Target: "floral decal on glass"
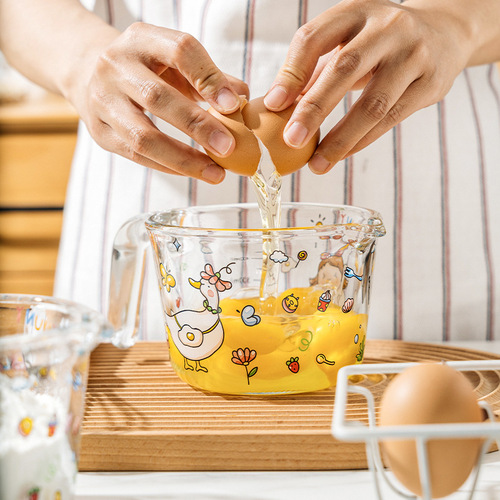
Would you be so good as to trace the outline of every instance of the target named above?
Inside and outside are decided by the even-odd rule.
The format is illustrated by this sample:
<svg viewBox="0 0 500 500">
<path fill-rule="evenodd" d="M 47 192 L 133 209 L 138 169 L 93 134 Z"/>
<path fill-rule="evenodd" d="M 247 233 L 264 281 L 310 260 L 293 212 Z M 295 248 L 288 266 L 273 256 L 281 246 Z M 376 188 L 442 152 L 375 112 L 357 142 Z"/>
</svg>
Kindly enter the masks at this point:
<svg viewBox="0 0 500 500">
<path fill-rule="evenodd" d="M 258 372 L 258 367 L 256 366 L 249 371 L 248 366 L 256 357 L 257 355 L 256 351 L 247 347 L 245 348 L 240 348 L 232 352 L 232 357 L 231 361 L 235 364 L 244 366 L 246 371 L 247 379 L 247 383 L 250 384 L 250 378 L 254 376 Z"/>
</svg>

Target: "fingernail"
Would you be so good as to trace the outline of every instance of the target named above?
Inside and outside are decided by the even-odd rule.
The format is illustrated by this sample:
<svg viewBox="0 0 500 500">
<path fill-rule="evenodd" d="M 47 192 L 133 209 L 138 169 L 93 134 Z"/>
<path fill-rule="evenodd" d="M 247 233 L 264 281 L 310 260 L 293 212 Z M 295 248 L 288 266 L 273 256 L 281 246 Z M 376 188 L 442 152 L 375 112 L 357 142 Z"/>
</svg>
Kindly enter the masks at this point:
<svg viewBox="0 0 500 500">
<path fill-rule="evenodd" d="M 315 154 L 309 162 L 309 167 L 314 173 L 318 174 L 322 174 L 326 172 L 330 167 L 331 163 L 322 156 L 318 154 Z"/>
<path fill-rule="evenodd" d="M 203 170 L 201 174 L 203 179 L 210 183 L 214 184 L 218 184 L 223 180 L 225 176 L 225 172 L 223 168 L 214 164 L 210 164 Z"/>
<path fill-rule="evenodd" d="M 286 100 L 288 95 L 285 89 L 279 86 L 274 86 L 270 91 L 264 98 L 264 103 L 268 108 L 273 109 L 279 109 L 283 105 Z"/>
<path fill-rule="evenodd" d="M 293 122 L 288 128 L 285 133 L 286 142 L 290 145 L 294 147 L 300 148 L 303 144 L 305 140 L 309 133 L 306 127 L 304 127 L 300 122 Z"/>
<path fill-rule="evenodd" d="M 238 107 L 240 103 L 239 99 L 236 95 L 226 88 L 223 88 L 218 94 L 216 99 L 219 106 L 225 111 L 235 111 L 237 107 Z"/>
<path fill-rule="evenodd" d="M 220 156 L 225 156 L 231 147 L 233 143 L 233 138 L 222 132 L 216 129 L 210 136 L 208 143 L 211 148 L 214 152 Z"/>
</svg>

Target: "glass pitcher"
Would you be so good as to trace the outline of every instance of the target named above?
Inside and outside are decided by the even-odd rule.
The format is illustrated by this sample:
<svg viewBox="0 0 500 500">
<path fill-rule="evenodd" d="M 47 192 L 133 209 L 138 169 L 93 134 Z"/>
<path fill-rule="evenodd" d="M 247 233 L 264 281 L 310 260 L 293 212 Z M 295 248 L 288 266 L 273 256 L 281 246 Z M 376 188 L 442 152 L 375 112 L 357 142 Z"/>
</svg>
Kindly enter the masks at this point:
<svg viewBox="0 0 500 500">
<path fill-rule="evenodd" d="M 153 251 L 172 366 L 182 380 L 199 389 L 228 394 L 275 394 L 305 392 L 324 389 L 334 385 L 340 366 L 362 362 L 366 335 L 371 279 L 376 241 L 385 231 L 380 215 L 371 210 L 347 206 L 298 203 L 289 203 L 282 206 L 282 227 L 278 229 L 262 228 L 257 204 L 222 205 L 170 210 L 136 217 L 122 226 L 115 239 L 111 274 L 109 318 L 118 333 L 118 341 L 122 346 L 132 343 L 137 332 L 144 264 L 149 239 Z"/>
<path fill-rule="evenodd" d="M 109 339 L 112 335 L 112 329 L 103 316 L 87 308 L 71 302 L 38 296 L 0 294 L 0 498 L 38 500 L 51 499 L 67 500 L 73 498 L 74 482 L 76 478 L 81 425 L 89 363 L 89 354 L 99 341 Z"/>
</svg>

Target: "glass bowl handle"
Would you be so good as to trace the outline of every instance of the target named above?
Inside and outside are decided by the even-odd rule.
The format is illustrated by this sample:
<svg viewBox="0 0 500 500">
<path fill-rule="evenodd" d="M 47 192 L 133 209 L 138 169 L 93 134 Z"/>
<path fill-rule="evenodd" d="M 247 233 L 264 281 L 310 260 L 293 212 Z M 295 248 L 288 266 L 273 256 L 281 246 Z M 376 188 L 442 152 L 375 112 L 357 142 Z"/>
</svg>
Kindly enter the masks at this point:
<svg viewBox="0 0 500 500">
<path fill-rule="evenodd" d="M 112 342 L 118 347 L 125 348 L 135 344 L 140 322 L 139 313 L 141 308 L 141 304 L 145 264 L 149 239 L 145 225 L 148 214 L 142 214 L 127 221 L 118 231 L 114 239 L 110 277 L 108 319 L 116 331 Z"/>
</svg>

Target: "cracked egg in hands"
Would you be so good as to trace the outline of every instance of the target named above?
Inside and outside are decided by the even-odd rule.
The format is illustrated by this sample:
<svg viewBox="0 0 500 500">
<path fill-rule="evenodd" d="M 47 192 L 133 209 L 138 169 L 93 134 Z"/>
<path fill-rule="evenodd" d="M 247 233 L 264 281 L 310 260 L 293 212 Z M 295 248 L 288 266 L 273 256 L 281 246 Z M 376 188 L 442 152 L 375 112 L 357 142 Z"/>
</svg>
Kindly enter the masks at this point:
<svg viewBox="0 0 500 500">
<path fill-rule="evenodd" d="M 319 131 L 300 149 L 290 147 L 284 142 L 283 133 L 286 125 L 294 110 L 297 103 L 280 112 L 269 111 L 264 104 L 264 96 L 248 101 L 240 95 L 240 110 L 230 114 L 224 115 L 211 108 L 208 111 L 222 122 L 234 136 L 236 143 L 233 153 L 226 157 L 219 157 L 208 151 L 207 154 L 222 167 L 239 175 L 252 176 L 257 170 L 261 156 L 258 138 L 269 152 L 272 161 L 279 175 L 286 175 L 294 172 L 302 167 L 308 162 L 315 150 L 319 140 Z"/>
</svg>

